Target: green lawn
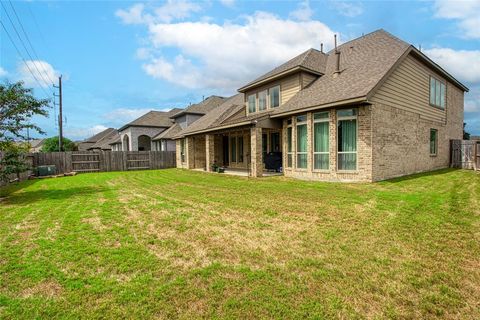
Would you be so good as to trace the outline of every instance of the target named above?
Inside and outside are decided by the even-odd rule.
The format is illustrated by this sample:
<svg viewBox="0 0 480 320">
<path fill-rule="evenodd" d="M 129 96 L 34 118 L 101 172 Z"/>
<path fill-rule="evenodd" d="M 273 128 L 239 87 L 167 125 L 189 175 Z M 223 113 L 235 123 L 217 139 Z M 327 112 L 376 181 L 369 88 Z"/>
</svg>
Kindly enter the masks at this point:
<svg viewBox="0 0 480 320">
<path fill-rule="evenodd" d="M 412 318 L 480 319 L 480 175 L 472 171 L 448 170 L 372 184 L 350 184 L 307 182 L 280 177 L 253 179 L 172 169 L 171 170 L 86 174 L 73 177 L 29 181 L 0 191 L 0 318 L 72 318 L 184 318 Z"/>
</svg>

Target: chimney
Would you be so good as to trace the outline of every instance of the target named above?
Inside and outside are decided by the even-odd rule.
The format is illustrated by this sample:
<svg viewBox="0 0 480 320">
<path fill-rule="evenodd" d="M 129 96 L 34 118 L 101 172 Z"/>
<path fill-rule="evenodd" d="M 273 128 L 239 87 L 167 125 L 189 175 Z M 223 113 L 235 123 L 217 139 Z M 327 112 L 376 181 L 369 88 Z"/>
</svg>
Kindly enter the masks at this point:
<svg viewBox="0 0 480 320">
<path fill-rule="evenodd" d="M 340 69 L 340 53 L 337 48 L 337 36 L 335 33 L 334 38 L 335 51 L 336 59 L 336 68 L 334 74 L 339 74 L 341 72 Z"/>
<path fill-rule="evenodd" d="M 320 46 L 320 52 L 323 53 L 323 43 L 321 43 Z"/>
</svg>

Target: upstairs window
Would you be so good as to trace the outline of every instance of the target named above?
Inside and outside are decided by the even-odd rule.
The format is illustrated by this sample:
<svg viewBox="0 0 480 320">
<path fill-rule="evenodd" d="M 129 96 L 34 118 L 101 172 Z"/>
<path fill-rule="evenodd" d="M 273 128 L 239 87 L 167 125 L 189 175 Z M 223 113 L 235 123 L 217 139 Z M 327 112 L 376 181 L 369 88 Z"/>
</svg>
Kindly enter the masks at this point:
<svg viewBox="0 0 480 320">
<path fill-rule="evenodd" d="M 259 111 L 266 110 L 267 106 L 267 91 L 265 90 L 258 93 L 258 103 Z"/>
<path fill-rule="evenodd" d="M 430 77 L 430 105 L 444 109 L 445 109 L 446 93 L 446 85 L 441 81 L 433 77 Z"/>
<path fill-rule="evenodd" d="M 249 113 L 254 113 L 256 110 L 256 96 L 257 95 L 253 94 L 249 96 L 248 97 L 248 109 Z"/>
<path fill-rule="evenodd" d="M 274 108 L 279 106 L 280 104 L 280 86 L 277 86 L 270 88 L 269 91 L 270 108 Z"/>
</svg>

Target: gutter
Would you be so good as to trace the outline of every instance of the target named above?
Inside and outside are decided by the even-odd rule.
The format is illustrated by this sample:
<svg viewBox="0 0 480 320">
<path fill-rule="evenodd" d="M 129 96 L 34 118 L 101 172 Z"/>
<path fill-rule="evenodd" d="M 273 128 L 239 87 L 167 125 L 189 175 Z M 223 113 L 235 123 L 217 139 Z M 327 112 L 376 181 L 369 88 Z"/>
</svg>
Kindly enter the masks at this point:
<svg viewBox="0 0 480 320">
<path fill-rule="evenodd" d="M 300 113 L 307 112 L 322 108 L 322 109 L 325 108 L 342 105 L 346 105 L 353 104 L 361 102 L 367 102 L 368 104 L 368 100 L 366 96 L 362 96 L 360 97 L 354 98 L 340 101 L 321 105 L 311 106 L 313 107 L 304 108 L 292 111 L 280 113 L 278 114 L 273 114 L 269 117 L 272 118 L 278 118 L 286 116 Z"/>
</svg>

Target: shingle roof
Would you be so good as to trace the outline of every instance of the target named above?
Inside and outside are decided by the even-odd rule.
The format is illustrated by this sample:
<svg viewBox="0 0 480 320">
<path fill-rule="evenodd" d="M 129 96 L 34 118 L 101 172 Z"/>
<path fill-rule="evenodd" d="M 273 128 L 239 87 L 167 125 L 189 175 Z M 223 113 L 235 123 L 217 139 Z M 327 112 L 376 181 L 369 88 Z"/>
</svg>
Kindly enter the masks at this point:
<svg viewBox="0 0 480 320">
<path fill-rule="evenodd" d="M 179 138 L 183 136 L 192 134 L 196 132 L 207 130 L 216 126 L 223 121 L 237 112 L 242 108 L 244 108 L 244 97 L 241 93 L 233 96 L 225 100 L 222 104 L 199 119 L 194 122 L 183 130 L 177 135 L 173 138 Z"/>
<path fill-rule="evenodd" d="M 29 141 L 31 148 L 36 148 L 41 146 L 42 145 L 43 145 L 45 139 L 34 139 Z"/>
<path fill-rule="evenodd" d="M 94 144 L 92 146 L 88 147 L 89 150 L 92 149 L 111 150 L 111 145 L 113 141 L 118 139 L 119 141 L 120 137 L 119 134 L 117 130 L 113 130 L 115 131 L 112 131 Z"/>
<path fill-rule="evenodd" d="M 132 126 L 158 127 L 170 127 L 173 123 L 170 118 L 173 114 L 178 113 L 181 109 L 175 108 L 167 112 L 161 111 L 152 111 L 148 112 L 140 117 L 127 124 L 123 126 L 119 129 L 120 131 Z"/>
<path fill-rule="evenodd" d="M 250 82 L 238 90 L 240 92 L 244 92 L 248 88 L 256 84 L 258 84 L 268 79 L 272 79 L 291 70 L 295 70 L 299 68 L 305 69 L 318 74 L 324 74 L 327 59 L 327 55 L 313 48 L 306 51 L 283 64 L 270 71 L 254 80 Z"/>
<path fill-rule="evenodd" d="M 340 54 L 340 74 L 335 74 L 336 66 L 336 55 L 333 50 L 328 53 L 325 75 L 320 77 L 308 87 L 298 93 L 287 102 L 274 111 L 275 115 L 302 109 L 366 96 L 381 80 L 411 46 L 383 30 L 379 30 L 343 44 L 338 47 Z"/>
<path fill-rule="evenodd" d="M 81 142 L 85 143 L 86 142 L 95 143 L 111 133 L 112 132 L 116 132 L 117 130 L 113 128 L 108 128 L 98 133 L 93 136 L 88 138 Z"/>
<path fill-rule="evenodd" d="M 172 139 L 177 135 L 179 134 L 182 129 L 180 125 L 178 123 L 174 123 L 171 127 L 152 138 L 152 140 L 168 139 Z"/>
<path fill-rule="evenodd" d="M 210 96 L 203 101 L 199 103 L 191 105 L 188 107 L 179 111 L 171 116 L 171 118 L 176 118 L 184 114 L 190 113 L 195 114 L 205 114 L 209 112 L 220 105 L 221 104 L 226 100 L 226 98 L 218 96 Z"/>
</svg>

